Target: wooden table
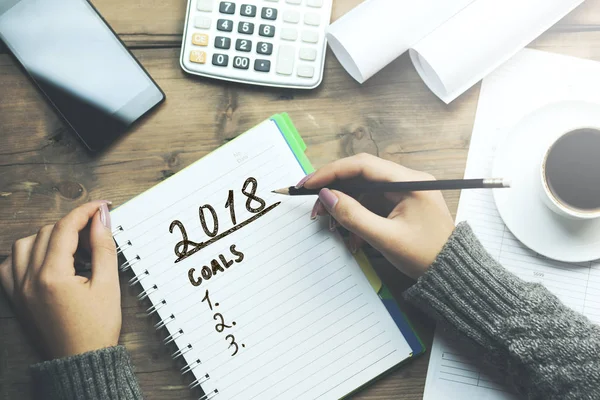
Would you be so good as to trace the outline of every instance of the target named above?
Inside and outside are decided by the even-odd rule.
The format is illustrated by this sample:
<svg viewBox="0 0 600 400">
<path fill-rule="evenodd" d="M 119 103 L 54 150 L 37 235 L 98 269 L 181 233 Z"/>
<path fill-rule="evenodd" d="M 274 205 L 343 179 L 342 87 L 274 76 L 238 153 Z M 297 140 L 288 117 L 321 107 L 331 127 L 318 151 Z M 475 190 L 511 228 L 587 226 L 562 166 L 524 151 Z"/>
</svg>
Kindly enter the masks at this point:
<svg viewBox="0 0 600 400">
<path fill-rule="evenodd" d="M 179 0 L 96 0 L 95 5 L 167 94 L 167 102 L 110 150 L 98 156 L 91 156 L 64 125 L 0 44 L 0 262 L 8 255 L 14 240 L 35 233 L 40 226 L 54 222 L 74 207 L 92 199 L 109 199 L 118 205 L 175 173 L 224 143 L 275 113 L 287 111 L 307 142 L 309 157 L 317 167 L 340 157 L 366 152 L 432 173 L 439 178 L 458 178 L 463 175 L 479 90 L 478 84 L 448 106 L 435 97 L 419 78 L 405 54 L 363 85 L 357 84 L 341 67 L 333 55 L 328 53 L 324 81 L 318 89 L 310 91 L 259 88 L 191 77 L 183 73 L 178 62 L 186 1 Z M 161 344 L 162 332 L 157 333 L 135 297 L 139 289 L 122 285 L 123 325 L 121 340 L 131 352 L 141 386 L 148 399 L 180 399 L 195 398 L 186 386 L 192 379 L 178 375 L 179 365 L 170 359 L 168 349 Z M 0 295 L 0 399 L 31 398 L 31 383 L 26 367 L 39 359 L 26 339 L 4 295 Z M 531 47 L 600 61 L 600 0 L 590 0 L 534 42 Z M 358 399 L 418 399 L 422 397 L 428 359 L 427 354 L 394 372 L 354 397 Z M 371 251 L 373 262 L 398 300 L 410 281 Z M 425 342 L 431 344 L 433 323 L 409 307 L 410 315 Z M 361 0 L 334 0 L 333 20 L 358 4 Z M 457 209 L 458 193 L 445 193 L 452 212 Z"/>
</svg>

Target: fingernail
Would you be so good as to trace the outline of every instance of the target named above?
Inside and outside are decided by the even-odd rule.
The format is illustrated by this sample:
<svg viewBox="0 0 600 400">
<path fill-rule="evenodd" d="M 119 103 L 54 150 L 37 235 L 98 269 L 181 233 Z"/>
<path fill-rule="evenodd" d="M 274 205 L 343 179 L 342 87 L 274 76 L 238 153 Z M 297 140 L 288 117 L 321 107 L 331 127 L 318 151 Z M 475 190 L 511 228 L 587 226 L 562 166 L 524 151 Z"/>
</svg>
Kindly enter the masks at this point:
<svg viewBox="0 0 600 400">
<path fill-rule="evenodd" d="M 100 215 L 100 219 L 102 223 L 107 229 L 111 229 L 111 223 L 110 214 L 108 208 L 107 203 L 103 203 L 99 208 Z"/>
<path fill-rule="evenodd" d="M 297 189 L 303 187 L 303 186 L 314 174 L 314 172 L 308 175 L 307 175 L 298 182 L 295 187 Z"/>
<path fill-rule="evenodd" d="M 332 191 L 326 188 L 320 190 L 319 195 L 319 199 L 326 209 L 331 212 L 332 209 L 334 208 L 338 201 L 338 199 Z"/>
<path fill-rule="evenodd" d="M 330 214 L 329 219 L 329 229 L 331 232 L 335 232 L 337 227 L 337 222 Z"/>
<path fill-rule="evenodd" d="M 313 207 L 310 215 L 310 219 L 312 220 L 316 220 L 318 215 L 318 210 L 320 201 L 318 200 L 317 199 Z"/>
</svg>

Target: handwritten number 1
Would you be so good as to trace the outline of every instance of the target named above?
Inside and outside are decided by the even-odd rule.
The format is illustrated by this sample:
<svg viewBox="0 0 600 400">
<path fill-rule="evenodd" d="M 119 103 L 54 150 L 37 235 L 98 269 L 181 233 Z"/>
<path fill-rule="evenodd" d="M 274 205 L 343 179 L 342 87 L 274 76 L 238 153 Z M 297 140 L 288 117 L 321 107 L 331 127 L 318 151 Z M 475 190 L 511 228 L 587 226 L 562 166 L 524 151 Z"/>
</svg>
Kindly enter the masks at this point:
<svg viewBox="0 0 600 400">
<path fill-rule="evenodd" d="M 207 301 L 208 304 L 211 311 L 213 310 L 212 304 L 209 297 L 209 292 L 207 289 L 204 298 L 203 297 L 202 302 Z"/>
<path fill-rule="evenodd" d="M 239 349 L 239 347 L 237 343 L 235 341 L 235 337 L 231 334 L 230 334 L 226 336 L 226 340 L 231 340 L 230 344 L 227 348 L 231 348 L 231 346 L 235 346 L 235 349 L 232 355 L 230 356 L 235 356 L 237 353 Z"/>
<path fill-rule="evenodd" d="M 232 222 L 234 226 L 237 224 L 236 220 L 234 202 L 234 192 L 233 190 L 229 190 L 228 198 L 224 208 L 230 208 L 230 214 Z"/>
</svg>

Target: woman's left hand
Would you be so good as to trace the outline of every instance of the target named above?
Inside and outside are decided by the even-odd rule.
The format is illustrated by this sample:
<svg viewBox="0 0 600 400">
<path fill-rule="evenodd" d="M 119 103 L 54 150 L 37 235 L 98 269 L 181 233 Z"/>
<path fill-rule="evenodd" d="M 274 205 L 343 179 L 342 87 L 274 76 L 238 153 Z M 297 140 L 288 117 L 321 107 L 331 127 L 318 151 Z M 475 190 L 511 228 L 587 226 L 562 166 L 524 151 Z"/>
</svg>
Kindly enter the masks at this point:
<svg viewBox="0 0 600 400">
<path fill-rule="evenodd" d="M 94 201 L 78 207 L 54 225 L 45 226 L 35 235 L 14 242 L 12 255 L 0 265 L 0 280 L 20 319 L 49 359 L 60 358 L 117 345 L 121 327 L 120 293 L 116 249 L 112 236 L 108 201 Z M 81 239 L 88 244 L 91 250 L 92 272 L 90 279 L 75 274 L 74 256 Z"/>
</svg>

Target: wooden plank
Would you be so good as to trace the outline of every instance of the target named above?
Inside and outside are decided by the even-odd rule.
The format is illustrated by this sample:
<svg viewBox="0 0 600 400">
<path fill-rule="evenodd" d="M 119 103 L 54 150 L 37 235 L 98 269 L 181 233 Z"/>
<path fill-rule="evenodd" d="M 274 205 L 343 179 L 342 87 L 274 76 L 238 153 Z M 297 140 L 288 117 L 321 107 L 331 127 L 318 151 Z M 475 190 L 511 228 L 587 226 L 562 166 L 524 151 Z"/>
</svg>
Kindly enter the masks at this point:
<svg viewBox="0 0 600 400">
<path fill-rule="evenodd" d="M 119 204 L 159 182 L 274 113 L 288 110 L 309 145 L 308 155 L 317 167 L 336 158 L 365 151 L 432 172 L 441 177 L 457 177 L 462 176 L 477 95 L 477 88 L 449 107 L 442 104 L 423 85 L 406 57 L 400 59 L 362 88 L 346 75 L 333 57 L 328 57 L 325 85 L 313 92 L 258 88 L 187 77 L 177 65 L 177 49 L 145 49 L 134 51 L 166 92 L 168 101 L 108 152 L 98 156 L 89 156 L 7 55 L 0 56 L 0 86 L 5 94 L 0 101 L 0 117 L 3 133 L 3 144 L 0 155 L 0 215 L 4 228 L 0 234 L 0 254 L 8 255 L 12 242 L 19 237 L 35 233 L 39 226 L 53 222 L 74 207 L 90 199 L 107 198 Z M 137 289 L 129 289 L 123 284 L 122 295 L 124 311 L 122 341 L 130 350 L 137 369 L 142 375 L 162 370 L 170 380 L 140 380 L 149 398 L 168 398 L 176 393 L 180 398 L 177 370 L 148 320 L 142 314 L 143 306 L 136 304 Z M 0 371 L 0 395 L 14 392 L 28 382 L 26 367 L 36 360 L 35 354 L 22 334 L 6 300 L 1 298 L 0 313 L 5 331 L 0 350 L 14 366 Z M 406 399 L 418 399 L 422 394 L 426 357 L 386 377 L 383 381 L 361 393 L 358 398 L 381 398 L 393 393 L 403 393 Z M 447 197 L 456 209 L 457 195 Z M 430 337 L 430 326 L 423 329 L 426 337 Z M 392 111 L 382 105 L 397 104 Z M 398 295 L 401 291 L 396 284 L 392 289 Z M 164 387 L 175 387 L 173 394 Z"/>
<path fill-rule="evenodd" d="M 0 82 L 6 94 L 0 102 L 0 118 L 3 122 L 3 147 L 0 151 L 1 217 L 6 226 L 0 237 L 0 254 L 8 254 L 11 243 L 18 238 L 35 233 L 40 225 L 52 223 L 75 206 L 91 199 L 108 198 L 117 205 L 161 181 L 274 113 L 288 111 L 309 145 L 308 154 L 315 165 L 319 166 L 334 159 L 364 151 L 379 155 L 415 168 L 427 170 L 442 178 L 462 176 L 477 97 L 477 87 L 449 106 L 444 106 L 422 83 L 406 57 L 402 57 L 361 88 L 344 72 L 333 57 L 328 58 L 325 74 L 326 84 L 313 92 L 258 88 L 188 77 L 177 67 L 177 49 L 136 50 L 136 54 L 167 93 L 167 102 L 105 154 L 90 156 L 7 56 L 0 56 Z M 392 111 L 383 104 L 395 104 Z M 456 208 L 456 195 L 450 198 Z"/>
<path fill-rule="evenodd" d="M 187 2 L 180 0 L 141 0 L 133 2 L 125 2 L 117 0 L 97 0 L 92 2 L 98 10 L 129 48 L 177 47 L 181 46 L 181 38 L 187 6 Z M 600 30 L 600 0 L 588 0 L 558 23 L 550 30 L 580 32 L 592 30 L 596 31 Z M 332 14 L 332 21 L 336 20 L 362 2 L 362 0 L 335 0 Z M 0 54 L 7 51 L 0 42 Z"/>
</svg>

